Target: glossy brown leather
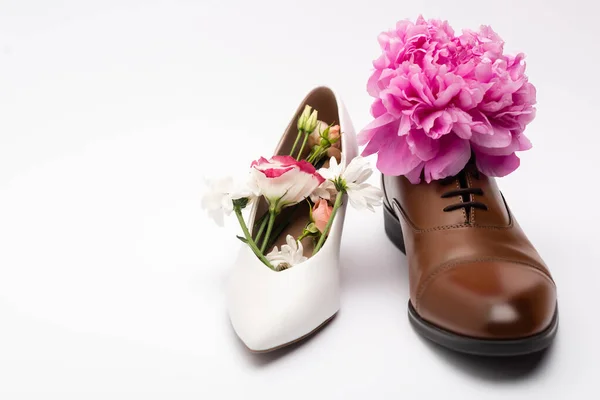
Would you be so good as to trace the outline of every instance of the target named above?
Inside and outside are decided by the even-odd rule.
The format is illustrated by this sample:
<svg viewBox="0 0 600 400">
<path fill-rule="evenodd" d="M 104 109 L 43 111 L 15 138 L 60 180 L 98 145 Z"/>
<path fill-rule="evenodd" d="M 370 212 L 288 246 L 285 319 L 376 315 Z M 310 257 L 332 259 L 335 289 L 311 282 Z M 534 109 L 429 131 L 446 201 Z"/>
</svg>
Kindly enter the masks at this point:
<svg viewBox="0 0 600 400">
<path fill-rule="evenodd" d="M 555 312 L 556 302 L 556 288 L 546 265 L 514 219 L 493 179 L 468 168 L 464 173 L 466 186 L 483 189 L 483 195 L 470 195 L 470 201 L 477 201 L 487 205 L 487 210 L 472 208 L 466 212 L 464 208 L 444 213 L 444 207 L 463 202 L 462 196 L 442 198 L 443 193 L 462 187 L 458 178 L 448 184 L 438 181 L 413 185 L 404 177 L 383 176 L 383 185 L 386 204 L 400 220 L 408 259 L 411 303 L 422 318 L 439 327 L 464 336 L 489 339 L 513 339 L 535 335 L 549 326 Z"/>
</svg>

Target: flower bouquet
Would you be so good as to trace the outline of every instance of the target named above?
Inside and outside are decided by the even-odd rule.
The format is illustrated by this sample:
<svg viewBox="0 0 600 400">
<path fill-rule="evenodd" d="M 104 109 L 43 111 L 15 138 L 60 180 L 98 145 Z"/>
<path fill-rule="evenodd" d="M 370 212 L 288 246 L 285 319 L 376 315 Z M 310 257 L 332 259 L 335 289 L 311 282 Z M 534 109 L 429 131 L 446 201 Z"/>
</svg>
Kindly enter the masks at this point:
<svg viewBox="0 0 600 400">
<path fill-rule="evenodd" d="M 263 264 L 274 271 L 283 271 L 299 264 L 318 253 L 325 243 L 336 216 L 346 198 L 355 208 L 374 210 L 374 206 L 381 205 L 382 195 L 381 190 L 365 182 L 374 173 L 365 158 L 357 157 L 347 160 L 342 153 L 342 143 L 344 135 L 339 124 L 334 121 L 319 120 L 319 110 L 306 104 L 295 122 L 297 133 L 289 145 L 280 146 L 279 154 L 268 158 L 261 157 L 251 163 L 246 176 L 237 182 L 229 177 L 208 182 L 209 189 L 202 198 L 202 206 L 219 225 L 223 225 L 223 216 L 234 212 L 243 234 L 237 237 L 247 245 Z M 251 227 L 247 224 L 242 211 L 253 204 L 257 210 Z"/>
</svg>

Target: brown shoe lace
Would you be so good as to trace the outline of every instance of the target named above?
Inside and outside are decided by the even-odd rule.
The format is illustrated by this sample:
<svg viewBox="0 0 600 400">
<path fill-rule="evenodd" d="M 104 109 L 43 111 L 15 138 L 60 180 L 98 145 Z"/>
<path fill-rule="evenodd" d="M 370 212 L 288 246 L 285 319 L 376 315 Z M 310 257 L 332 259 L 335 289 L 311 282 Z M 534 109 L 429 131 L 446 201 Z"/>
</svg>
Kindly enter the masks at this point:
<svg viewBox="0 0 600 400">
<path fill-rule="evenodd" d="M 452 204 L 447 206 L 443 209 L 444 213 L 464 208 L 467 213 L 473 208 L 479 209 L 487 211 L 488 209 L 487 205 L 479 201 L 471 201 L 471 195 L 483 196 L 484 192 L 481 188 L 469 187 L 467 180 L 466 171 L 463 170 L 455 176 L 448 177 L 440 180 L 440 184 L 446 186 L 452 184 L 458 179 L 460 186 L 460 188 L 448 191 L 442 194 L 440 198 L 447 198 L 461 196 L 463 201 L 459 203 Z M 474 167 L 472 174 L 476 179 L 480 179 L 479 173 Z"/>
</svg>

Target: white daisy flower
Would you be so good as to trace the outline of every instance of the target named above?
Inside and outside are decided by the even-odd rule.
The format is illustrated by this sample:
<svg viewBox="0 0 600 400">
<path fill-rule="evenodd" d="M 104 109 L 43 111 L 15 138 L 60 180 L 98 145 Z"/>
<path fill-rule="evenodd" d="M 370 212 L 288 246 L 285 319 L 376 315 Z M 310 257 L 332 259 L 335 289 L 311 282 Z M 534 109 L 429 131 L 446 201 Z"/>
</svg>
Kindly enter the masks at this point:
<svg viewBox="0 0 600 400">
<path fill-rule="evenodd" d="M 276 271 L 280 271 L 301 263 L 308 259 L 303 254 L 303 248 L 302 243 L 296 241 L 291 235 L 287 235 L 286 240 L 287 244 L 282 246 L 281 247 L 281 252 L 276 245 L 273 250 L 273 251 L 266 255 L 266 259 L 272 264 Z"/>
<path fill-rule="evenodd" d="M 244 198 L 248 199 L 248 205 L 257 197 L 257 193 L 254 193 L 247 184 L 243 184 L 235 183 L 232 177 L 226 177 L 221 179 L 207 180 L 206 183 L 208 190 L 203 194 L 201 202 L 202 208 L 206 210 L 209 216 L 220 226 L 224 226 L 224 215 L 230 215 L 234 208 L 233 201 Z"/>
<path fill-rule="evenodd" d="M 365 182 L 373 173 L 368 161 L 365 157 L 357 156 L 344 168 L 333 156 L 330 160 L 329 168 L 323 168 L 319 170 L 319 174 L 334 185 L 337 190 L 343 190 L 347 193 L 351 205 L 355 208 L 360 210 L 365 208 L 374 211 L 374 206 L 379 206 L 382 202 L 383 192 L 378 188 Z M 315 192 L 319 191 L 316 195 L 321 195 L 320 186 Z"/>
</svg>

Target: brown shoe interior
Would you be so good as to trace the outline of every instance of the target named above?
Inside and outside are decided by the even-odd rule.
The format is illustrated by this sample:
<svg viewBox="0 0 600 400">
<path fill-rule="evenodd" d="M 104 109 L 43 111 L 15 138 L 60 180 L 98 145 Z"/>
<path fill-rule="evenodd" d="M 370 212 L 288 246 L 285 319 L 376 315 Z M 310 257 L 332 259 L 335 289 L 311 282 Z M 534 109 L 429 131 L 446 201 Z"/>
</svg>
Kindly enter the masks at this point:
<svg viewBox="0 0 600 400">
<path fill-rule="evenodd" d="M 275 155 L 289 155 L 297 135 L 297 121 L 305 106 L 309 105 L 318 111 L 318 119 L 328 124 L 340 124 L 337 101 L 334 94 L 329 88 L 321 87 L 315 89 L 307 96 L 298 109 L 276 149 Z M 280 247 L 285 244 L 287 235 L 297 238 L 302 234 L 304 227 L 310 222 L 308 199 L 299 204 L 284 209 L 277 218 L 274 225 L 269 246 L 265 252 L 267 254 L 276 246 Z M 311 258 L 315 243 L 312 237 L 306 237 L 301 241 L 304 248 L 304 256 Z M 256 213 L 255 224 L 268 210 L 268 204 L 262 197 Z M 302 155 L 303 160 L 310 154 L 310 148 L 305 148 Z M 259 229 L 256 224 L 252 231 L 254 236 Z M 343 141 L 343 132 L 340 140 Z M 327 160 L 324 166 L 329 165 Z M 262 247 L 260 242 L 257 247 Z M 340 126 L 342 131 L 344 127 Z"/>
</svg>

